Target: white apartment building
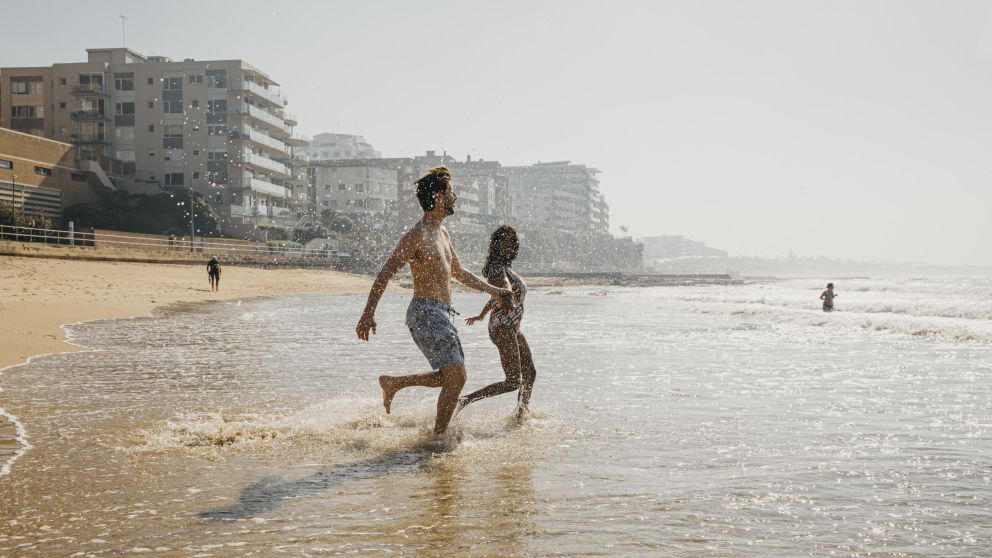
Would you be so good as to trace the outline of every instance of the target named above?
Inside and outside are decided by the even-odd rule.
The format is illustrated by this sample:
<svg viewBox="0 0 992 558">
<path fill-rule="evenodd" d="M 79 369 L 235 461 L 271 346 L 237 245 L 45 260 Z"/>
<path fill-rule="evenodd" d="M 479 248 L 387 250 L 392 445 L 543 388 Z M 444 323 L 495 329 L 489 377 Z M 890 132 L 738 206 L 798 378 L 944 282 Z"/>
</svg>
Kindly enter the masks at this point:
<svg viewBox="0 0 992 558">
<path fill-rule="evenodd" d="M 0 126 L 72 144 L 78 161 L 93 161 L 114 177 L 124 190 L 149 194 L 173 187 L 191 188 L 205 196 L 222 217 L 226 233 L 247 235 L 258 225 L 291 226 L 297 221 L 289 188 L 306 180 L 292 171 L 293 148 L 307 143 L 293 136 L 294 118 L 284 113 L 287 100 L 270 76 L 241 60 L 201 61 L 189 59 L 179 62 L 163 57 L 147 57 L 127 48 L 87 49 L 88 61 L 44 67 L 0 69 Z"/>
<path fill-rule="evenodd" d="M 510 195 L 513 201 L 514 216 L 523 224 L 550 228 L 565 232 L 589 232 L 608 233 L 609 222 L 608 207 L 599 189 L 599 181 L 595 178 L 599 170 L 567 161 L 534 164 L 529 166 L 504 166 L 503 170 L 508 178 Z"/>
<path fill-rule="evenodd" d="M 314 214 L 319 215 L 326 210 L 353 215 L 365 215 L 371 217 L 381 217 L 387 214 L 395 214 L 397 210 L 398 170 L 393 164 L 388 162 L 339 160 L 311 162 L 308 170 L 313 194 Z"/>
<path fill-rule="evenodd" d="M 350 159 L 381 159 L 381 152 L 376 150 L 360 135 L 334 133 L 322 133 L 314 136 L 308 144 L 298 150 L 298 154 L 311 161 Z"/>
</svg>

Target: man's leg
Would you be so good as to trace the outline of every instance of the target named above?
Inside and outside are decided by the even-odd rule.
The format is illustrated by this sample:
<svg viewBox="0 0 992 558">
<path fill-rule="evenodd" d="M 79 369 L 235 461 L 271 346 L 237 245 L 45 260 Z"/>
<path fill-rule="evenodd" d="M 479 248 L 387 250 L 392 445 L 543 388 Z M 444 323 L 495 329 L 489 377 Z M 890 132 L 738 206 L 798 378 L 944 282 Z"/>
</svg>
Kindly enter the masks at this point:
<svg viewBox="0 0 992 558">
<path fill-rule="evenodd" d="M 434 432 L 438 435 L 446 430 L 458 401 L 458 397 L 467 377 L 463 363 L 455 362 L 443 366 L 440 371 L 436 371 L 412 374 L 403 376 L 380 376 L 379 382 L 383 392 L 383 403 L 388 415 L 391 409 L 391 402 L 397 391 L 404 388 L 416 386 L 436 388 L 440 386 L 441 392 L 438 398 L 436 422 Z"/>
<path fill-rule="evenodd" d="M 446 431 L 458 403 L 458 398 L 466 381 L 467 374 L 463 363 L 455 362 L 442 367 L 440 373 L 442 380 L 441 391 L 438 398 L 436 419 L 434 431 L 435 437 Z"/>
<path fill-rule="evenodd" d="M 383 392 L 383 404 L 388 415 L 391 411 L 391 402 L 396 392 L 403 388 L 415 386 L 435 388 L 443 386 L 443 377 L 441 371 L 431 371 L 429 372 L 418 373 L 401 376 L 392 376 L 384 375 L 379 377 L 379 382 Z"/>
</svg>

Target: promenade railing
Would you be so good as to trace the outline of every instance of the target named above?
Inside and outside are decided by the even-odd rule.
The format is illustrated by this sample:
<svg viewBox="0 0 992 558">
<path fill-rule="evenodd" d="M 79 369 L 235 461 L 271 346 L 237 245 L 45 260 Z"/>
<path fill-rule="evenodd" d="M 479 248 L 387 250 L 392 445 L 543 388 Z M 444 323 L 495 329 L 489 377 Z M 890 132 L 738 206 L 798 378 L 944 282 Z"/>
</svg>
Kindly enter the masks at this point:
<svg viewBox="0 0 992 558">
<path fill-rule="evenodd" d="M 108 249 L 126 250 L 159 257 L 171 255 L 176 259 L 199 258 L 204 254 L 230 260 L 242 260 L 248 263 L 297 263 L 312 264 L 317 263 L 330 264 L 347 258 L 346 254 L 330 249 L 311 249 L 294 245 L 284 246 L 227 239 L 177 237 L 173 238 L 130 234 L 122 232 L 88 232 L 4 225 L 0 225 L 0 241 L 10 241 L 24 243 L 38 243 L 58 247 L 87 247 L 97 251 Z"/>
</svg>

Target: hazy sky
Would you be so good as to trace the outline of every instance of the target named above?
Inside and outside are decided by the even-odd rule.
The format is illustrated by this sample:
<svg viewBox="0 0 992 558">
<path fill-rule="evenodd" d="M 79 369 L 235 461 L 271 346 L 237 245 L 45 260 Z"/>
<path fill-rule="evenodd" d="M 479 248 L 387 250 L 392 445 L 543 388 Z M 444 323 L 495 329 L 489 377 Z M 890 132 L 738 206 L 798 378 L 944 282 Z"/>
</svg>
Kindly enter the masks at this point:
<svg viewBox="0 0 992 558">
<path fill-rule="evenodd" d="M 128 16 L 127 45 L 143 53 L 201 60 L 241 58 L 261 69 L 282 84 L 303 135 L 330 131 L 362 134 L 386 156 L 411 156 L 429 149 L 517 164 L 568 159 L 601 169 L 601 186 L 610 205 L 613 229 L 626 224 L 635 237 L 678 233 L 742 255 L 820 255 L 840 258 L 992 264 L 992 31 L 992 2 L 984 1 L 578 2 L 574 1 L 414 2 L 173 1 L 169 3 L 130 0 L 90 2 L 32 2 L 32 13 L 45 14 L 36 25 L 5 25 L 0 61 L 4 67 L 83 61 L 86 48 L 121 46 L 121 14 Z"/>
</svg>

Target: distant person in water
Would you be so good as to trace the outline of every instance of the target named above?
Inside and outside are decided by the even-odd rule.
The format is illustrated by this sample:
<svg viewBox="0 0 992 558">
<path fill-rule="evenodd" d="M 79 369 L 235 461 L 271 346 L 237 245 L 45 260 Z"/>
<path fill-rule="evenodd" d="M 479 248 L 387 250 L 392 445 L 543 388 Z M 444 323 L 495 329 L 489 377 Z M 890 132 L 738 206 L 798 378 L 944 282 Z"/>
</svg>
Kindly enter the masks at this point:
<svg viewBox="0 0 992 558">
<path fill-rule="evenodd" d="M 221 273 L 221 268 L 218 261 L 215 256 L 208 261 L 207 266 L 208 277 L 211 289 L 211 291 L 219 291 L 219 284 Z"/>
<path fill-rule="evenodd" d="M 477 400 L 518 390 L 518 403 L 515 415 L 521 419 L 527 412 L 536 376 L 536 370 L 528 343 L 520 328 L 524 310 L 524 301 L 527 291 L 526 283 L 511 266 L 519 251 L 519 240 L 515 229 L 508 225 L 502 225 L 494 231 L 490 238 L 488 254 L 482 273 L 489 283 L 498 286 L 509 287 L 513 292 L 512 304 L 505 305 L 496 299 L 491 299 L 483 308 L 478 316 L 466 319 L 469 326 L 482 319 L 491 311 L 488 329 L 490 339 L 497 346 L 506 380 L 492 384 L 459 399 L 459 409 Z"/>
<path fill-rule="evenodd" d="M 829 312 L 833 311 L 833 300 L 837 295 L 834 291 L 834 283 L 828 283 L 825 291 L 821 294 L 820 298 L 823 302 L 823 312 Z"/>
<path fill-rule="evenodd" d="M 456 313 L 451 306 L 451 277 L 471 288 L 511 302 L 512 291 L 492 285 L 463 268 L 452 246 L 449 234 L 441 222 L 454 213 L 457 197 L 452 188 L 450 171 L 444 167 L 436 167 L 416 182 L 417 197 L 424 212 L 423 217 L 403 236 L 377 276 L 370 291 L 365 309 L 356 327 L 357 337 L 368 342 L 370 332 L 376 332 L 375 310 L 390 278 L 409 262 L 412 275 L 414 292 L 406 314 L 406 323 L 414 340 L 429 362 L 433 371 L 401 376 L 380 376 L 379 381 L 383 394 L 383 402 L 386 412 L 390 413 L 392 400 L 397 391 L 412 386 L 442 388 L 438 397 L 434 435 L 440 435 L 446 431 L 466 379 L 463 349 L 452 319 Z"/>
</svg>

